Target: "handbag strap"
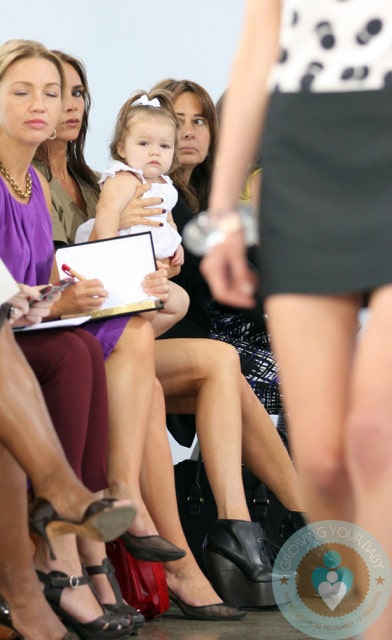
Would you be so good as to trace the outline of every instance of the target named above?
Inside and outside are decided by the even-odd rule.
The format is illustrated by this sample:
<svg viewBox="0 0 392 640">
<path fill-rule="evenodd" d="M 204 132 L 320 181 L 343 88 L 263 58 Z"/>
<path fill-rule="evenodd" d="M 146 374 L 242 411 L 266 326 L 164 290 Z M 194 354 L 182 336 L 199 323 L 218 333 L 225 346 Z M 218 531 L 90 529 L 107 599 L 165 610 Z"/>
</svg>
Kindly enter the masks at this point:
<svg viewBox="0 0 392 640">
<path fill-rule="evenodd" d="M 201 484 L 202 460 L 201 453 L 199 453 L 196 463 L 196 467 L 195 478 L 190 487 L 189 492 L 187 497 L 187 501 L 189 505 L 189 511 L 191 515 L 197 516 L 201 516 L 201 507 L 205 500 L 202 489 Z"/>
</svg>

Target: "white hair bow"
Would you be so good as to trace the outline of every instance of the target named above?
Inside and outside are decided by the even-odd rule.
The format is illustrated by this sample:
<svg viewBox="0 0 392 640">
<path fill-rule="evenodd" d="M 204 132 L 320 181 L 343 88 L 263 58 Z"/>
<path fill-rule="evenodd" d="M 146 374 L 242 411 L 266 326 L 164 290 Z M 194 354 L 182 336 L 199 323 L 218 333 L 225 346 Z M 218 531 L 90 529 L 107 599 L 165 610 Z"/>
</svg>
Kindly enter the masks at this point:
<svg viewBox="0 0 392 640">
<path fill-rule="evenodd" d="M 143 95 L 132 103 L 132 106 L 139 106 L 137 105 L 146 106 L 150 106 L 156 108 L 161 106 L 160 102 L 158 98 L 154 98 L 150 101 L 145 93 L 144 95 Z"/>
</svg>

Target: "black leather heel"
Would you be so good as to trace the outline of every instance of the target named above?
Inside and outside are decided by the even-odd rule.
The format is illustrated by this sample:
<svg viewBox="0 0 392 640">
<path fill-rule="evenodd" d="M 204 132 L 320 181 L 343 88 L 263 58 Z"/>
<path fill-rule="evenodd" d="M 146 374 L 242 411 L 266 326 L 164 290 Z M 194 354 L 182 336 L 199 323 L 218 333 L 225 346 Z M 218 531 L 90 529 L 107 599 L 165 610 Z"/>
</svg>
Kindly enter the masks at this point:
<svg viewBox="0 0 392 640">
<path fill-rule="evenodd" d="M 208 533 L 203 545 L 204 556 L 208 574 L 215 589 L 224 601 L 236 607 L 256 608 L 275 606 L 272 585 L 272 568 L 268 554 L 268 548 L 264 534 L 259 523 L 237 520 L 222 520 L 215 522 Z"/>
<path fill-rule="evenodd" d="M 205 560 L 210 580 L 218 594 L 228 603 L 239 608 L 255 608 L 276 606 L 272 588 L 272 581 L 260 582 L 251 581 L 239 568 L 235 563 L 223 556 L 207 548 L 205 551 Z"/>
<path fill-rule="evenodd" d="M 158 535 L 142 536 L 135 536 L 127 531 L 120 536 L 128 553 L 138 560 L 153 562 L 160 562 L 173 561 L 181 558 L 185 556 L 186 552 L 167 540 Z"/>
<path fill-rule="evenodd" d="M 48 500 L 38 497 L 33 502 L 30 509 L 29 522 L 31 530 L 43 538 L 49 547 L 50 555 L 52 560 L 56 559 L 49 537 L 71 533 L 103 542 L 109 541 L 119 536 L 132 522 L 136 514 L 136 509 L 132 505 L 116 506 L 115 499 L 103 499 L 95 501 L 88 506 L 83 517 L 80 521 L 72 521 L 60 516 Z"/>
</svg>

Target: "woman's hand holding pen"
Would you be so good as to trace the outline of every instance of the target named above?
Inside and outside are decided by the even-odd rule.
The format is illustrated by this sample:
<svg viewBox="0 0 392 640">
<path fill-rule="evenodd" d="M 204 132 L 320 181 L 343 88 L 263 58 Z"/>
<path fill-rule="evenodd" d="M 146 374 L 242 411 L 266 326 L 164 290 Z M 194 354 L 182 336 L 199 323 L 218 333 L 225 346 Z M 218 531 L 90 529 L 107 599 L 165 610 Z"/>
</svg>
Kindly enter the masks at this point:
<svg viewBox="0 0 392 640">
<path fill-rule="evenodd" d="M 13 310 L 14 310 L 9 320 L 12 327 L 18 327 L 40 323 L 41 321 L 52 313 L 51 309 L 54 302 L 58 301 L 61 297 L 61 293 L 55 293 L 50 299 L 40 300 L 40 292 L 41 286 L 37 287 L 32 287 L 24 284 L 20 284 L 20 293 L 13 297 L 10 301 Z"/>
<path fill-rule="evenodd" d="M 84 279 L 77 282 L 63 291 L 61 298 L 52 308 L 51 315 L 59 316 L 83 313 L 87 314 L 100 308 L 108 296 L 108 292 L 105 289 L 102 282 L 98 279 Z"/>
</svg>

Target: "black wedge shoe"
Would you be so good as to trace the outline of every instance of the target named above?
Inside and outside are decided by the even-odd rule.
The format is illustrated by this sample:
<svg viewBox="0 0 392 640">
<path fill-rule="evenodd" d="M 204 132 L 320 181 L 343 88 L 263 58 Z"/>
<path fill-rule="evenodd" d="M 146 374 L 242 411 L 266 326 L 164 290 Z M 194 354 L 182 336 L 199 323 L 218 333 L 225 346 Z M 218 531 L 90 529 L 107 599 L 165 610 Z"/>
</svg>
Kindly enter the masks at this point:
<svg viewBox="0 0 392 640">
<path fill-rule="evenodd" d="M 258 608 L 276 606 L 272 586 L 272 568 L 268 554 L 268 549 L 264 533 L 259 523 L 237 520 L 221 520 L 215 521 L 207 535 L 203 544 L 203 552 L 208 574 L 213 586 L 222 599 L 231 605 L 241 608 Z"/>
<path fill-rule="evenodd" d="M 138 560 L 164 562 L 177 560 L 185 556 L 186 552 L 158 535 L 144 536 L 135 536 L 127 532 L 120 536 L 126 549 L 132 556 Z"/>
<path fill-rule="evenodd" d="M 89 505 L 82 519 L 78 522 L 62 518 L 56 511 L 51 503 L 45 499 L 37 497 L 30 507 L 29 522 L 31 530 L 42 537 L 48 545 L 52 561 L 56 559 L 50 541 L 50 537 L 72 533 L 98 541 L 107 542 L 119 536 L 132 522 L 136 514 L 135 508 L 130 505 L 115 507 L 116 500 L 109 498 L 96 501 Z"/>
<path fill-rule="evenodd" d="M 108 611 L 122 615 L 124 617 L 129 617 L 132 622 L 132 635 L 137 634 L 139 630 L 144 626 L 145 620 L 144 616 L 140 611 L 123 600 L 119 584 L 116 578 L 114 568 L 111 562 L 108 558 L 104 558 L 101 565 L 85 566 L 85 570 L 89 576 L 100 575 L 106 575 L 112 588 L 116 599 L 116 603 L 112 604 L 101 603 L 103 608 Z"/>
<path fill-rule="evenodd" d="M 25 640 L 25 637 L 13 626 L 11 612 L 10 608 L 7 602 L 0 595 L 0 624 L 7 628 L 12 630 L 16 635 L 12 637 L 16 640 Z M 63 636 L 62 640 L 79 640 L 79 638 L 75 633 L 68 632 Z"/>
<path fill-rule="evenodd" d="M 64 624 L 70 627 L 77 632 L 78 636 L 83 640 L 126 640 L 132 634 L 132 624 L 128 616 L 107 612 L 102 608 L 104 613 L 93 621 L 86 623 L 82 623 L 69 613 L 63 609 L 60 603 L 61 595 L 65 588 L 75 589 L 83 585 L 89 585 L 95 596 L 90 582 L 88 576 L 69 576 L 60 571 L 51 571 L 48 575 L 38 570 L 36 572 L 40 581 L 44 584 L 44 594 L 48 602 L 53 610 Z"/>
</svg>

